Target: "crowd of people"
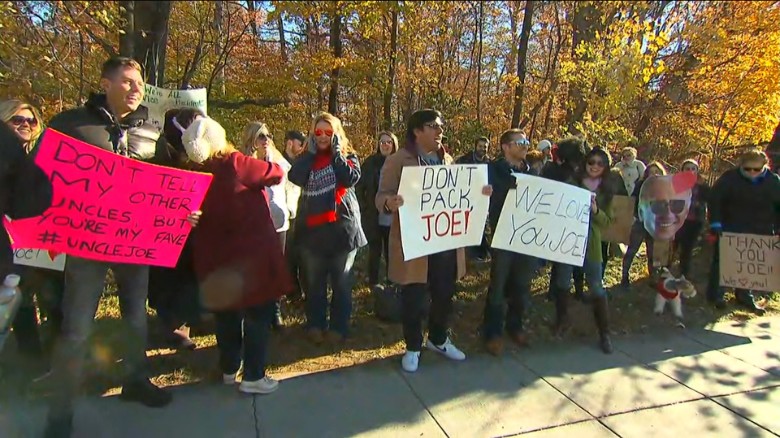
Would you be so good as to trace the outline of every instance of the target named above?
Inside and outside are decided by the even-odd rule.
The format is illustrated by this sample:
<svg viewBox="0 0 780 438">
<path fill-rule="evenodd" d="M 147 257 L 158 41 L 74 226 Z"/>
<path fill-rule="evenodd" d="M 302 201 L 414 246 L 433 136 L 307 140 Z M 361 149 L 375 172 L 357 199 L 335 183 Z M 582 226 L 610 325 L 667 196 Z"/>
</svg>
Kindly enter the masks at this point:
<svg viewBox="0 0 780 438">
<path fill-rule="evenodd" d="M 392 283 L 400 291 L 402 333 L 406 348 L 400 364 L 407 373 L 418 370 L 422 348 L 459 362 L 467 358 L 449 336 L 456 282 L 465 275 L 467 255 L 491 265 L 481 330 L 487 352 L 500 356 L 505 336 L 521 347 L 530 343 L 524 317 L 530 303 L 531 283 L 546 262 L 535 257 L 490 247 L 490 230 L 495 230 L 507 196 L 516 184 L 515 173 L 527 174 L 580 187 L 592 193 L 585 259 L 582 267 L 551 262 L 549 296 L 556 309 L 555 334 L 564 337 L 571 324 L 568 308 L 572 295 L 591 303 L 601 351 L 611 353 L 608 297 L 604 282 L 606 263 L 616 253 L 602 235 L 615 219 L 614 196 L 638 196 L 645 180 L 669 172 L 661 162 L 641 163 L 634 148 L 624 147 L 616 164 L 606 147 L 590 147 L 581 137 L 568 137 L 556 142 L 542 140 L 535 148 L 521 129 L 510 129 L 500 134 L 494 158 L 487 137 L 476 138 L 473 151 L 455 161 L 444 144 L 445 117 L 436 110 L 422 109 L 409 116 L 402 144 L 391 131 L 379 132 L 372 154 L 361 162 L 339 119 L 325 112 L 314 117 L 307 133 L 287 131 L 282 152 L 276 147 L 269 126 L 256 120 L 247 124 L 238 147 L 231 144 L 223 126 L 200 111 L 185 108 L 168 111 L 161 134 L 151 124 L 143 101 L 144 83 L 139 63 L 119 56 L 104 63 L 100 79 L 101 93 L 92 94 L 84 106 L 64 111 L 48 121 L 48 127 L 92 145 L 136 160 L 214 175 L 202 207 L 186 216 L 193 229 L 174 268 L 103 262 L 69 255 L 64 272 L 14 266 L 7 234 L 2 233 L 2 274 L 21 271 L 25 301 L 13 323 L 17 346 L 26 355 L 36 357 L 50 369 L 53 390 L 45 436 L 70 437 L 73 418 L 73 402 L 81 383 L 85 349 L 109 268 L 113 273 L 123 317 L 133 334 L 128 337 L 123 363 L 126 370 L 120 398 L 159 408 L 171 402 L 171 393 L 151 383 L 146 364 L 147 304 L 156 310 L 160 330 L 172 347 L 189 349 L 196 348 L 186 328 L 196 325 L 204 310 L 213 312 L 222 381 L 252 395 L 276 391 L 278 382 L 265 374 L 269 332 L 284 326 L 281 299 L 304 300 L 307 334 L 313 343 L 331 342 L 337 345 L 350 336 L 355 261 L 360 248 L 367 247 L 369 284 Z M 405 260 L 398 212 L 406 200 L 398 193 L 403 167 L 448 165 L 455 163 L 486 163 L 489 183 L 477 196 L 489 196 L 488 227 L 481 245 Z M 768 235 L 780 234 L 780 177 L 770 171 L 766 153 L 752 149 L 741 156 L 735 168 L 724 173 L 710 189 L 700 177 L 685 224 L 676 236 L 682 274 L 690 275 L 692 254 L 703 233 L 714 238 L 724 231 Z M 16 99 L 0 103 L 2 145 L 0 213 L 15 218 L 38 216 L 52 200 L 46 176 L 32 163 L 44 122 L 36 108 Z M 622 263 L 622 288 L 630 289 L 629 270 L 642 243 L 651 253 L 653 240 L 637 218 Z M 719 308 L 726 306 L 718 279 L 719 259 L 715 250 L 706 298 Z M 736 291 L 739 302 L 757 313 L 763 312 L 749 291 Z M 690 158 L 682 163 L 678 171 L 699 173 L 699 164 Z M 38 309 L 51 333 L 44 342 L 38 331 Z M 648 274 L 653 274 L 652 255 L 648 257 Z"/>
</svg>

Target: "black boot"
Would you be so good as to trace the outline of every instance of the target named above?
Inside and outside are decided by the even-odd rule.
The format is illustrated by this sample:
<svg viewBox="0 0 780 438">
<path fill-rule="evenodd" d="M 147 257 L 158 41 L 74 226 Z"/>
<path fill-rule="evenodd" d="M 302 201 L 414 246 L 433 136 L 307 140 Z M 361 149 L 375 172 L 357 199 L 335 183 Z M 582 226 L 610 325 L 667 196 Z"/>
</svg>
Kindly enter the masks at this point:
<svg viewBox="0 0 780 438">
<path fill-rule="evenodd" d="M 124 384 L 119 398 L 124 401 L 138 402 L 148 407 L 157 408 L 167 406 L 172 400 L 172 395 L 164 389 L 157 387 L 147 379 Z"/>
<path fill-rule="evenodd" d="M 283 319 L 281 313 L 281 300 L 277 300 L 274 304 L 274 315 L 271 323 L 271 327 L 275 330 L 281 330 L 284 328 L 284 324 Z"/>
<path fill-rule="evenodd" d="M 73 411 L 68 412 L 56 413 L 51 412 L 49 413 L 43 436 L 45 438 L 70 438 L 72 433 L 73 425 Z"/>
<path fill-rule="evenodd" d="M 569 290 L 564 290 L 556 287 L 555 294 L 556 320 L 554 329 L 555 335 L 562 338 L 571 327 L 568 311 L 570 296 Z"/>
<path fill-rule="evenodd" d="M 613 350 L 609 334 L 609 329 L 608 306 L 606 297 L 593 297 L 593 309 L 600 338 L 600 347 L 605 354 L 611 354 Z"/>
</svg>

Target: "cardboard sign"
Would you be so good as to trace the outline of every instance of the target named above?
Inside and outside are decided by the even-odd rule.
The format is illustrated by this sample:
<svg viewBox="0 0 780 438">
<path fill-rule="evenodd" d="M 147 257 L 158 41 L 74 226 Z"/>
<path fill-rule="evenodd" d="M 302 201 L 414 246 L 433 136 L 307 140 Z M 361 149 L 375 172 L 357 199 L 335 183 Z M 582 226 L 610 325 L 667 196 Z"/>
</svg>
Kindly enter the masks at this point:
<svg viewBox="0 0 780 438">
<path fill-rule="evenodd" d="M 143 100 L 143 105 L 149 109 L 149 121 L 160 130 L 163 130 L 165 113 L 169 110 L 180 108 L 189 108 L 200 109 L 205 115 L 207 107 L 207 90 L 204 88 L 188 90 L 174 90 L 161 88 L 147 84 L 145 87 L 145 92 Z"/>
<path fill-rule="evenodd" d="M 528 255 L 544 259 L 576 266 L 583 266 L 585 257 L 590 217 L 591 195 L 589 191 L 572 185 L 523 174 L 517 174 L 517 188 L 509 191 L 492 240 L 492 247 Z"/>
<path fill-rule="evenodd" d="M 403 167 L 398 193 L 404 200 L 404 204 L 399 210 L 399 215 L 403 253 L 406 261 L 420 257 L 462 247 L 479 245 L 483 235 L 489 207 L 489 197 L 482 194 L 483 187 L 488 184 L 487 165 L 456 165 Z"/>
<path fill-rule="evenodd" d="M 51 207 L 38 217 L 11 221 L 5 224 L 15 248 L 37 248 L 102 261 L 174 267 L 191 228 L 186 219 L 190 212 L 199 209 L 213 176 L 152 165 L 127 158 L 76 140 L 54 130 L 46 129 L 35 162 L 49 176 L 53 186 L 54 195 Z"/>
<path fill-rule="evenodd" d="M 631 231 L 634 221 L 634 208 L 636 201 L 633 197 L 625 196 L 614 196 L 612 200 L 613 222 L 607 229 L 602 232 L 602 240 L 606 242 L 629 244 Z"/>
<path fill-rule="evenodd" d="M 14 264 L 42 268 L 50 269 L 58 271 L 63 271 L 65 266 L 66 258 L 65 254 L 38 249 L 24 248 L 19 248 L 14 250 Z"/>
<path fill-rule="evenodd" d="M 749 234 L 723 233 L 719 241 L 720 269 L 720 286 L 750 290 L 773 292 L 780 291 L 780 236 L 766 236 Z"/>
</svg>

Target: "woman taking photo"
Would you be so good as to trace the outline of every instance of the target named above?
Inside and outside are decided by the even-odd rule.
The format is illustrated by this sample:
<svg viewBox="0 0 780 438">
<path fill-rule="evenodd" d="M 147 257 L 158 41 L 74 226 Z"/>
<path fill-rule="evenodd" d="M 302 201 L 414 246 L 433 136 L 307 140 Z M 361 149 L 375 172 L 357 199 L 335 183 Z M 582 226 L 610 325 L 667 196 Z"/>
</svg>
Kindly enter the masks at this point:
<svg viewBox="0 0 780 438">
<path fill-rule="evenodd" d="M 286 236 L 290 226 L 289 222 L 291 214 L 297 207 L 298 197 L 301 191 L 298 187 L 287 183 L 287 174 L 292 166 L 276 148 L 266 123 L 254 122 L 247 125 L 243 133 L 241 152 L 245 155 L 250 157 L 279 165 L 283 169 L 284 176 L 279 183 L 266 188 L 272 219 L 283 251 L 285 251 Z M 281 311 L 281 300 L 277 300 L 274 304 L 274 317 L 272 321 L 272 327 L 278 330 L 284 326 Z"/>
<path fill-rule="evenodd" d="M 331 341 L 340 342 L 348 336 L 352 309 L 352 268 L 358 248 L 365 246 L 367 242 L 361 226 L 361 216 L 354 189 L 361 176 L 358 159 L 345 134 L 340 120 L 329 113 L 322 113 L 313 120 L 307 143 L 307 150 L 297 158 L 289 173 L 289 180 L 302 188 L 296 226 L 297 241 L 300 247 L 305 274 L 307 327 L 311 340 L 316 343 L 321 343 L 326 333 Z M 329 323 L 327 289 L 329 284 L 332 290 Z"/>
</svg>

